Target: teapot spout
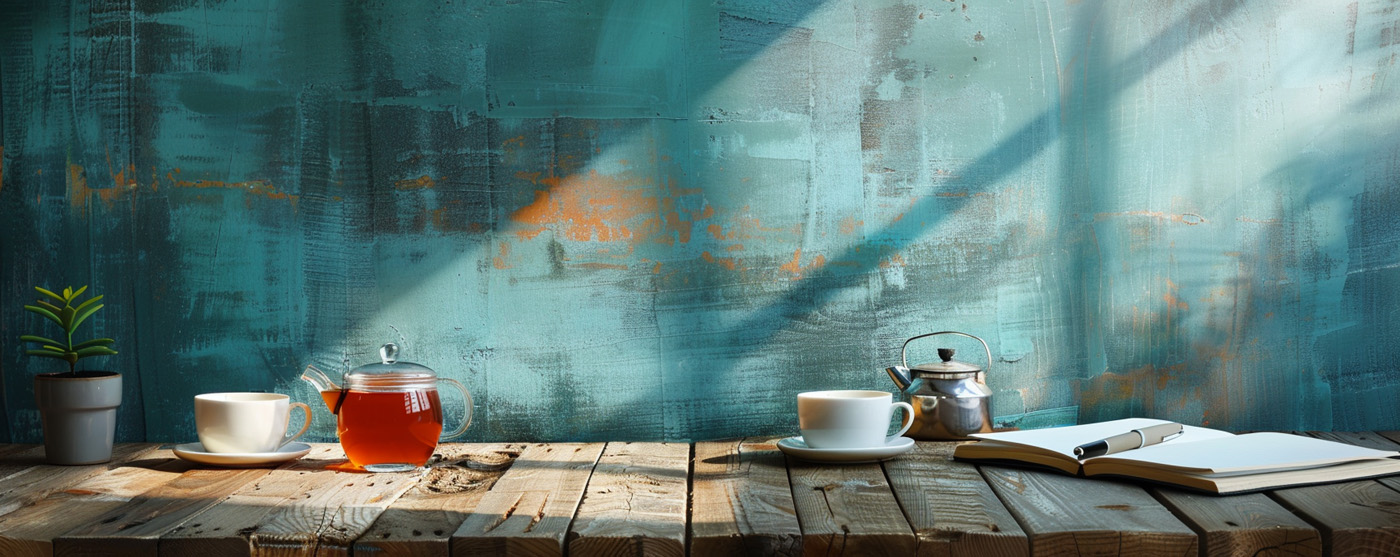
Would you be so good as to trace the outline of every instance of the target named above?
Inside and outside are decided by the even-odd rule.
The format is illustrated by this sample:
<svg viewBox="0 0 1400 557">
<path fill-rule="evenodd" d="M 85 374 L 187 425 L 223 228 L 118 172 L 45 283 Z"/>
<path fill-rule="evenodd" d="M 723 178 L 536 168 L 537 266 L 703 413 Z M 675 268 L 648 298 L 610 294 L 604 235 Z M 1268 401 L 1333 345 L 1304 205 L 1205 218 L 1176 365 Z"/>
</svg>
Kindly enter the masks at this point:
<svg viewBox="0 0 1400 557">
<path fill-rule="evenodd" d="M 323 399 L 327 398 L 324 393 L 330 392 L 337 393 L 342 389 L 330 377 L 312 365 L 308 365 L 301 378 L 312 384 L 319 392 L 323 393 Z M 330 410 L 334 412 L 335 408 L 331 407 L 333 399 L 327 399 L 326 402 Z"/>
<path fill-rule="evenodd" d="M 912 383 L 911 375 L 909 369 L 903 366 L 894 366 L 886 368 L 886 372 L 895 383 L 901 391 L 907 389 Z"/>
</svg>

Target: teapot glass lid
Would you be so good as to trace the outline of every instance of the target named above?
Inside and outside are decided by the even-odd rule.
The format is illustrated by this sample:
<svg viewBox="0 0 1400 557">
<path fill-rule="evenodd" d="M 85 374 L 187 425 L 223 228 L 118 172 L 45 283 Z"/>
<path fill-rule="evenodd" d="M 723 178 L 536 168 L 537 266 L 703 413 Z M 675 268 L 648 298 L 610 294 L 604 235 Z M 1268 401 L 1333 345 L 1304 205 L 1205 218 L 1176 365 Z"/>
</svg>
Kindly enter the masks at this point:
<svg viewBox="0 0 1400 557">
<path fill-rule="evenodd" d="M 352 369 L 347 375 L 354 376 L 396 374 L 424 377 L 436 377 L 435 373 L 431 368 L 415 363 L 398 360 L 399 348 L 395 343 L 387 343 L 380 348 L 380 362 L 365 364 Z"/>
</svg>

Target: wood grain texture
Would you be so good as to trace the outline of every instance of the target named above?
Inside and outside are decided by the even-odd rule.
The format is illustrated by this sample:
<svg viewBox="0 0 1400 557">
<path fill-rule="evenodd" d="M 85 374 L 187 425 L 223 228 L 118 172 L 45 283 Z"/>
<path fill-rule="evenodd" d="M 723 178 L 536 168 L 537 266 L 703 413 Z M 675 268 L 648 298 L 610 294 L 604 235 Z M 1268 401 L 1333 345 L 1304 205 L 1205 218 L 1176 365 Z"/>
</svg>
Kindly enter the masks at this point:
<svg viewBox="0 0 1400 557">
<path fill-rule="evenodd" d="M 1262 493 L 1223 497 L 1198 494 L 1163 488 L 1149 488 L 1150 492 L 1179 518 L 1200 536 L 1200 554 L 1204 556 L 1245 555 L 1286 555 L 1301 556 L 1322 555 L 1322 537 L 1316 529 Z"/>
<path fill-rule="evenodd" d="M 327 468 L 306 474 L 306 482 L 249 534 L 253 555 L 264 557 L 292 555 L 349 555 L 353 544 L 394 500 L 416 484 L 423 472 L 381 473 L 351 472 L 340 469 L 347 461 L 339 461 Z"/>
<path fill-rule="evenodd" d="M 565 539 L 570 524 L 582 500 L 588 479 L 604 448 L 602 443 L 583 444 L 558 443 L 530 445 L 516 460 L 509 471 L 500 478 L 452 537 L 452 553 L 467 555 L 564 555 Z"/>
<path fill-rule="evenodd" d="M 79 466 L 58 466 L 46 464 L 43 460 L 43 447 L 36 447 L 8 455 L 0 466 L 9 467 L 10 473 L 0 483 L 0 515 L 6 514 L 80 481 L 143 457 L 156 450 L 157 444 L 118 444 L 114 447 L 111 461 L 107 463 Z"/>
<path fill-rule="evenodd" d="M 5 479 L 35 467 L 47 464 L 45 457 L 44 446 L 28 445 L 11 445 L 0 460 L 0 479 Z"/>
<path fill-rule="evenodd" d="M 784 456 L 777 448 L 773 438 L 753 438 L 744 440 L 701 442 L 695 443 L 693 470 L 693 495 L 690 525 L 691 551 L 697 555 L 767 555 L 796 556 L 802 552 L 802 534 L 793 499 Z"/>
<path fill-rule="evenodd" d="M 373 555 L 416 556 L 446 555 L 449 551 L 451 537 L 496 482 L 510 467 L 527 446 L 520 444 L 466 444 L 454 443 L 441 445 L 437 448 L 438 459 L 416 485 L 392 503 L 354 544 L 354 553 Z"/>
<path fill-rule="evenodd" d="M 292 499 L 305 492 L 309 484 L 317 482 L 318 476 L 334 475 L 325 467 L 343 462 L 344 454 L 339 444 L 312 444 L 312 451 L 302 458 L 274 469 L 253 483 L 244 486 L 219 503 L 193 516 L 189 520 L 162 537 L 159 544 L 161 552 L 179 555 L 198 555 L 206 557 L 241 557 L 251 555 L 254 548 L 249 538 L 278 513 L 281 506 L 296 503 Z"/>
<path fill-rule="evenodd" d="M 1030 554 L 1027 536 L 979 473 L 974 465 L 952 461 L 952 452 L 957 443 L 945 442 L 917 442 L 915 449 L 898 458 L 882 463 L 894 493 L 918 540 L 918 554 L 928 556 L 968 556 L 991 555 L 1021 556 Z"/>
<path fill-rule="evenodd" d="M 1374 481 L 1367 480 L 1273 491 L 1271 496 L 1287 507 L 1298 513 L 1318 528 L 1322 535 L 1325 553 L 1332 555 L 1387 555 L 1400 554 L 1400 494 Z"/>
<path fill-rule="evenodd" d="M 55 555 L 72 556 L 125 554 L 152 554 L 157 552 L 159 538 L 200 512 L 214 505 L 242 487 L 269 473 L 266 469 L 227 470 L 223 469 L 192 469 L 167 483 L 158 486 L 105 513 L 97 518 L 66 533 L 54 542 Z"/>
<path fill-rule="evenodd" d="M 39 447 L 33 444 L 16 444 L 6 443 L 0 446 L 0 480 L 16 471 L 9 468 L 10 464 L 10 456 L 14 455 L 27 451 L 32 451 Z M 4 153 L 0 150 L 0 154 Z"/>
<path fill-rule="evenodd" d="M 1196 534 L 1140 487 L 1114 482 L 1073 477 L 1047 472 L 989 466 L 981 466 L 980 470 L 986 480 L 1029 536 L 1032 555 L 1089 554 L 1093 555 L 1136 554 L 1189 556 L 1198 553 L 1198 542 Z"/>
<path fill-rule="evenodd" d="M 1387 478 L 1380 481 L 1366 480 L 1279 490 L 1269 494 L 1277 501 L 1297 513 L 1318 528 L 1322 536 L 1325 553 L 1331 555 L 1383 555 L 1400 553 L 1400 492 L 1386 486 L 1396 478 Z M 1395 444 L 1384 436 L 1371 433 L 1309 432 L 1315 437 L 1386 450 L 1395 450 Z"/>
<path fill-rule="evenodd" d="M 80 525 L 91 523 L 134 498 L 175 479 L 193 467 L 192 463 L 171 457 L 163 462 L 152 461 L 142 466 L 121 466 L 53 493 L 28 506 L 23 507 L 0 518 L 0 556 L 50 556 L 54 554 L 53 540 Z"/>
<path fill-rule="evenodd" d="M 857 464 L 838 466 L 808 463 L 789 457 L 787 461 L 795 506 L 803 535 L 803 555 L 907 555 L 914 552 L 917 545 L 912 528 L 902 513 L 879 464 Z"/>
<path fill-rule="evenodd" d="M 690 445 L 685 443 L 638 443 L 615 442 L 607 444 L 589 480 L 586 492 L 569 532 L 568 554 L 574 557 L 624 555 L 647 555 L 681 557 L 685 555 L 690 463 Z"/>
</svg>

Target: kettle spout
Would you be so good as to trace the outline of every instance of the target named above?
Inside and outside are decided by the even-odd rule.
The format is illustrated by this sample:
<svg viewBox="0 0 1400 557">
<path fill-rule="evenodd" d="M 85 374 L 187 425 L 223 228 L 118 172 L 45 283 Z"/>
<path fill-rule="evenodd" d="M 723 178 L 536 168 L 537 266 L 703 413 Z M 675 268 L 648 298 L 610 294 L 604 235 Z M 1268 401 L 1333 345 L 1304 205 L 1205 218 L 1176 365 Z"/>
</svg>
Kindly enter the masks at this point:
<svg viewBox="0 0 1400 557">
<path fill-rule="evenodd" d="M 337 384 L 324 373 L 312 365 L 308 365 L 301 378 L 310 383 L 322 394 L 324 401 L 332 412 L 336 410 L 334 407 L 334 402 L 338 397 L 341 387 Z M 327 393 L 331 393 L 331 397 L 327 397 Z"/>
<path fill-rule="evenodd" d="M 912 381 L 909 369 L 903 366 L 894 366 L 886 368 L 886 372 L 895 383 L 901 391 L 905 390 L 911 385 Z"/>
</svg>

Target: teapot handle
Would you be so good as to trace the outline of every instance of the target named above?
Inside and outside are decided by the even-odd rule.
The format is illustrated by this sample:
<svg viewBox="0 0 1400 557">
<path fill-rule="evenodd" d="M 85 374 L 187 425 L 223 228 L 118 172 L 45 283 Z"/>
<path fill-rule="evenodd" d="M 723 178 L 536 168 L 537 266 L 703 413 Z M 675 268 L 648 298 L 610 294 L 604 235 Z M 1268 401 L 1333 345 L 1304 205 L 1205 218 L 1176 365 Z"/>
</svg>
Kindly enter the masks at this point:
<svg viewBox="0 0 1400 557">
<path fill-rule="evenodd" d="M 989 347 L 985 341 L 979 337 L 970 334 L 954 331 L 943 331 L 924 334 L 913 337 L 905 341 L 901 349 L 901 362 L 904 367 L 908 367 L 906 355 L 908 344 L 913 341 L 919 339 L 939 335 L 957 335 L 974 339 L 982 344 L 986 353 L 987 367 L 983 369 L 984 373 L 988 372 L 992 364 L 992 359 Z"/>
<path fill-rule="evenodd" d="M 438 382 L 447 382 L 456 388 L 463 396 L 465 400 L 465 414 L 460 425 L 456 429 L 440 438 L 442 440 L 454 438 L 463 434 L 470 424 L 473 416 L 473 400 L 467 389 L 459 382 L 453 379 L 447 378 L 438 378 Z"/>
</svg>

